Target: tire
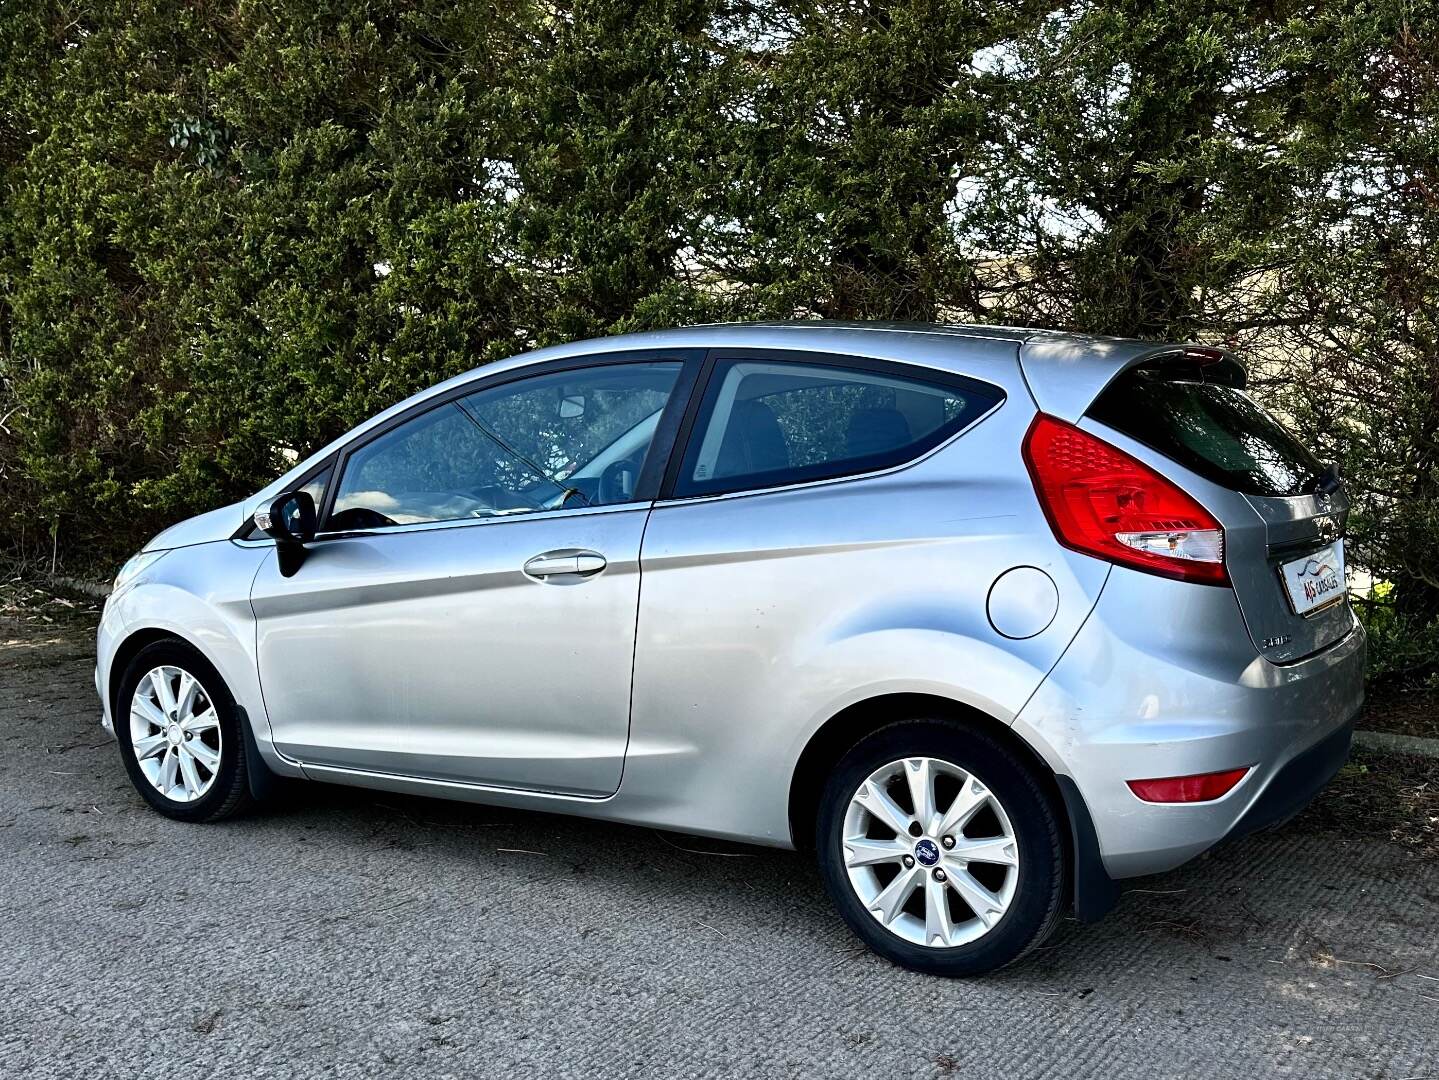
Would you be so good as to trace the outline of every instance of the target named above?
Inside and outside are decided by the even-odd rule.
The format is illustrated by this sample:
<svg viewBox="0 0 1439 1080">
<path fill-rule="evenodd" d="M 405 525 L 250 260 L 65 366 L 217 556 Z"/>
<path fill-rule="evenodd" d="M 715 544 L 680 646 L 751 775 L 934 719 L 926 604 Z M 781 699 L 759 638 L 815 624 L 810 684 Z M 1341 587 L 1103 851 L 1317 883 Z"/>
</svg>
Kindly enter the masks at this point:
<svg viewBox="0 0 1439 1080">
<path fill-rule="evenodd" d="M 147 645 L 130 661 L 119 684 L 114 711 L 115 731 L 126 770 L 139 795 L 156 811 L 175 820 L 199 823 L 219 821 L 247 807 L 250 801 L 244 735 L 234 698 L 216 670 L 196 648 L 178 639 L 164 639 Z M 167 685 L 177 710 L 167 713 L 158 679 Z M 186 701 L 179 700 L 187 686 L 185 676 L 195 681 L 197 692 Z M 144 765 L 136 741 L 144 752 Z M 174 759 L 172 771 L 165 764 Z"/>
<path fill-rule="evenodd" d="M 875 952 L 897 964 L 919 972 L 952 977 L 983 974 L 1016 962 L 1052 934 L 1067 904 L 1068 858 L 1063 817 L 1030 765 L 979 727 L 948 719 L 916 719 L 891 724 L 866 737 L 845 754 L 824 785 L 816 826 L 816 852 L 826 887 L 845 922 Z M 926 827 L 915 837 L 914 784 L 932 794 Z M 948 809 L 959 815 L 942 828 Z M 894 818 L 904 831 L 885 825 Z"/>
</svg>

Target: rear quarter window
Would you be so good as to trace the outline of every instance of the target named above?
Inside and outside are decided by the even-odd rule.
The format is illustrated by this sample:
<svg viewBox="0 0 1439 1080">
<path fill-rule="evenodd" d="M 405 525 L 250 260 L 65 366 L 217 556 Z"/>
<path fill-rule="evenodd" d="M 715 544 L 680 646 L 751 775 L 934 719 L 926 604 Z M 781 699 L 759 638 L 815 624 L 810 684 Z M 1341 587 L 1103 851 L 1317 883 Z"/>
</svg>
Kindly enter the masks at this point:
<svg viewBox="0 0 1439 1080">
<path fill-rule="evenodd" d="M 687 448 L 674 491 L 678 497 L 736 492 L 860 474 L 912 461 L 972 423 L 1003 399 L 998 388 L 957 376 L 913 370 L 900 365 L 816 357 L 803 360 L 757 357 L 719 361 L 706 389 L 698 423 Z"/>
<path fill-rule="evenodd" d="M 1203 380 L 1184 368 L 1179 376 L 1160 368 L 1136 368 L 1115 379 L 1091 408 L 1087 415 L 1127 435 L 1211 481 L 1243 494 L 1268 497 L 1291 496 L 1312 492 L 1325 466 L 1267 411 L 1239 388 Z"/>
</svg>

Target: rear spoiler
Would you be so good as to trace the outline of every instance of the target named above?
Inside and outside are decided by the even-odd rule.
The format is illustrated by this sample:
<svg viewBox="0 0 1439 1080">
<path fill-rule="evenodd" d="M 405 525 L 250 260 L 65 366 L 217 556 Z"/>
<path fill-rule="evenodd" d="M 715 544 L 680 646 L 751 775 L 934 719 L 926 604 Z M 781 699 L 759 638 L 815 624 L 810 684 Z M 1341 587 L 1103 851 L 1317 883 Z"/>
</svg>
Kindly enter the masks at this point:
<svg viewBox="0 0 1439 1080">
<path fill-rule="evenodd" d="M 1243 365 L 1227 350 L 1192 344 L 1161 344 L 1122 339 L 1046 333 L 1027 340 L 1020 348 L 1019 357 L 1023 374 L 1040 411 L 1075 424 L 1104 390 L 1120 374 L 1139 366 L 1159 366 L 1191 369 L 1195 378 L 1243 389 L 1247 378 Z"/>
</svg>

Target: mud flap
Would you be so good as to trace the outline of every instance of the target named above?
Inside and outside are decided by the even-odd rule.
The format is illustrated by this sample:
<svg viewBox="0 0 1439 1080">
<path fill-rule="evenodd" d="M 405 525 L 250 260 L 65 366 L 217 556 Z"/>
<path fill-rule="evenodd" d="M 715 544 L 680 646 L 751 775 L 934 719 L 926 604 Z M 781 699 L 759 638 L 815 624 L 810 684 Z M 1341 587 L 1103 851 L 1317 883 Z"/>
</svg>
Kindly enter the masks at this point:
<svg viewBox="0 0 1439 1080">
<path fill-rule="evenodd" d="M 1090 813 L 1074 781 L 1069 776 L 1055 775 L 1065 803 L 1071 830 L 1074 858 L 1073 898 L 1076 919 L 1082 923 L 1096 922 L 1113 908 L 1120 894 L 1120 887 L 1108 874 L 1103 864 L 1096 832 Z"/>
<path fill-rule="evenodd" d="M 258 749 L 247 713 L 242 706 L 236 704 L 235 709 L 243 736 L 248 783 L 251 795 L 258 803 L 264 801 L 273 794 L 278 785 L 278 779 L 265 762 Z"/>
</svg>

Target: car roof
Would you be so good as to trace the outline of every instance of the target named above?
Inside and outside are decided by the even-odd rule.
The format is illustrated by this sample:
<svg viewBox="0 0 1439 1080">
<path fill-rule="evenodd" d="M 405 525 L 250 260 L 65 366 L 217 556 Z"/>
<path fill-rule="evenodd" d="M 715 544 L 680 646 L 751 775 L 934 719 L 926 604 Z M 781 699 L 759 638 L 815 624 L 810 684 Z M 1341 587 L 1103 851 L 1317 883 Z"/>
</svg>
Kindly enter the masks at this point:
<svg viewBox="0 0 1439 1080">
<path fill-rule="evenodd" d="M 549 360 L 612 352 L 672 348 L 751 348 L 825 352 L 906 362 L 985 377 L 985 365 L 1019 365 L 1025 384 L 1041 410 L 1074 423 L 1117 373 L 1159 356 L 1179 354 L 1198 349 L 1225 360 L 1230 383 L 1243 385 L 1243 370 L 1230 354 L 1201 346 L 992 325 L 798 320 L 790 321 L 709 324 L 579 341 L 537 350 L 482 369 L 487 373 Z M 469 372 L 448 385 L 475 378 L 477 372 Z"/>
<path fill-rule="evenodd" d="M 972 324 L 951 324 L 904 322 L 871 322 L 828 320 L 777 320 L 765 321 L 700 324 L 672 329 L 638 332 L 569 343 L 524 354 L 524 358 L 548 359 L 558 354 L 569 355 L 620 348 L 753 346 L 762 343 L 785 341 L 791 347 L 803 347 L 805 338 L 812 345 L 824 342 L 832 348 L 835 341 L 860 337 L 873 339 L 874 335 L 910 335 L 1022 343 L 1037 335 L 1054 335 L 1053 331 Z"/>
<path fill-rule="evenodd" d="M 982 324 L 816 320 L 763 321 L 701 324 L 670 329 L 643 331 L 577 341 L 540 348 L 503 361 L 467 372 L 450 382 L 469 380 L 479 374 L 556 359 L 606 352 L 663 348 L 706 348 L 747 347 L 811 351 L 850 350 L 859 354 L 921 360 L 908 354 L 915 351 L 931 353 L 932 349 L 917 348 L 921 342 L 953 348 L 960 340 L 972 346 L 964 354 L 970 360 L 987 356 L 1012 360 L 1016 349 L 1041 345 L 1045 354 L 1063 353 L 1111 362 L 1153 352 L 1158 347 L 1170 351 L 1182 346 L 1134 339 L 1088 335 L 1055 330 Z"/>
</svg>

